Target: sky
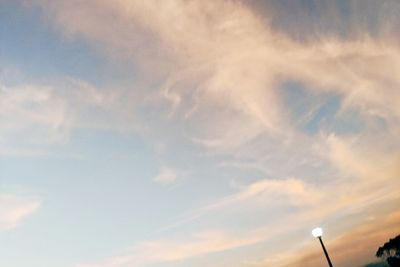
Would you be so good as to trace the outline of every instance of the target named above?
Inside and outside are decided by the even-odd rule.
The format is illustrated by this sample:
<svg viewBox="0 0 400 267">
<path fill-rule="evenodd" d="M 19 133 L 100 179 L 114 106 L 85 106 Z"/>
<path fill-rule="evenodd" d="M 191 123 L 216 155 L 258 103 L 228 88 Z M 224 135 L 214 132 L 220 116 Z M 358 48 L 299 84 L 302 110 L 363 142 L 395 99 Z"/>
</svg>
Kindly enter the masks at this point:
<svg viewBox="0 0 400 267">
<path fill-rule="evenodd" d="M 323 238 L 335 266 L 349 267 L 362 266 L 375 260 L 376 249 L 400 231 L 400 2 L 395 0 L 301 0 L 222 0 L 204 1 L 164 0 L 0 0 L 0 266 L 11 267 L 267 267 L 308 267 L 327 266 L 320 245 L 311 235 L 313 227 L 322 226 L 324 233 Z"/>
</svg>

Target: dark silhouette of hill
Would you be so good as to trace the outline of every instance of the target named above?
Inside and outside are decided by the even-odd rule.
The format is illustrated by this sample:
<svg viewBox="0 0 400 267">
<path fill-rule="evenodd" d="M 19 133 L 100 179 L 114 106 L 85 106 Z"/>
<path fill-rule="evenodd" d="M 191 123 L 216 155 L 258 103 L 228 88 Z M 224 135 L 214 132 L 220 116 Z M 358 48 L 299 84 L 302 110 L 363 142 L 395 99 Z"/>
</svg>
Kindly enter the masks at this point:
<svg viewBox="0 0 400 267">
<path fill-rule="evenodd" d="M 364 266 L 365 267 L 391 267 L 386 263 L 388 262 L 377 262 L 375 263 L 371 263 Z"/>
</svg>

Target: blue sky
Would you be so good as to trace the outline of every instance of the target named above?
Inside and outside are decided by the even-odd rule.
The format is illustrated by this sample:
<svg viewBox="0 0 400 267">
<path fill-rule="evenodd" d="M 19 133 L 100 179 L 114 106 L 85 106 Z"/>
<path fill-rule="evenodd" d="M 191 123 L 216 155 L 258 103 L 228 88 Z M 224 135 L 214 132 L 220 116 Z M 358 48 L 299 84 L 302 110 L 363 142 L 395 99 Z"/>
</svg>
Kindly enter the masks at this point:
<svg viewBox="0 0 400 267">
<path fill-rule="evenodd" d="M 400 90 L 399 3 L 395 1 L 178 1 L 90 0 L 58 1 L 40 0 L 16 1 L 0 0 L 0 252 L 0 265 L 10 267 L 62 267 L 221 266 L 244 267 L 280 266 L 284 267 L 321 266 L 324 262 L 318 243 L 309 235 L 312 228 L 321 224 L 334 263 L 343 266 L 360 266 L 374 260 L 375 248 L 398 232 L 400 220 L 399 205 L 400 145 Z"/>
</svg>

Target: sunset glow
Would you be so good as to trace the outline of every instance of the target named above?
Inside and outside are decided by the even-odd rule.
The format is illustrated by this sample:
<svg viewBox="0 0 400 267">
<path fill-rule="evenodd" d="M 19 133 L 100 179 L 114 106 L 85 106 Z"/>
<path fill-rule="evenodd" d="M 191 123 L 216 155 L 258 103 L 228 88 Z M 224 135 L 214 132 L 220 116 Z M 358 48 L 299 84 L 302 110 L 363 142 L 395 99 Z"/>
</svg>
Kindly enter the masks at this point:
<svg viewBox="0 0 400 267">
<path fill-rule="evenodd" d="M 324 228 L 323 240 L 336 267 L 360 267 L 379 260 L 375 256 L 377 248 L 400 232 L 400 1 L 394 0 L 188 0 L 0 0 L 0 267 L 318 267 L 327 265 L 318 240 L 322 230 L 310 233 L 316 225 Z"/>
</svg>

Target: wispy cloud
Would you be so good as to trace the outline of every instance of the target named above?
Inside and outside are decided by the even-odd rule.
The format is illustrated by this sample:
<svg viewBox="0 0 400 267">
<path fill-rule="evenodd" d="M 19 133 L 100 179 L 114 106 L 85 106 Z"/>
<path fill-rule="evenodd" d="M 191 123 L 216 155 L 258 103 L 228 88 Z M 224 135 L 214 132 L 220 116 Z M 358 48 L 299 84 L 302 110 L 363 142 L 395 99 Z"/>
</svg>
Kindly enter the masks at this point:
<svg viewBox="0 0 400 267">
<path fill-rule="evenodd" d="M 53 82 L 32 84 L 21 84 L 13 86 L 0 85 L 0 118 L 2 122 L 0 126 L 0 156 L 15 155 L 23 155 L 27 156 L 44 154 L 48 153 L 52 146 L 62 145 L 68 143 L 71 133 L 77 129 L 106 129 L 118 132 L 128 132 L 138 126 L 134 123 L 125 123 L 132 118 L 134 112 L 128 112 L 133 109 L 122 104 L 120 100 L 125 96 L 121 90 L 110 90 L 98 88 L 86 82 L 69 78 L 63 78 Z M 124 111 L 122 116 L 120 110 Z"/>
<path fill-rule="evenodd" d="M 36 198 L 32 198 L 17 196 L 19 195 L 0 193 L 0 231 L 10 230 L 15 227 L 23 221 L 27 217 L 36 211 L 40 206 L 40 201 Z"/>
<path fill-rule="evenodd" d="M 120 267 L 131 266 L 145 266 L 157 263 L 161 263 L 178 262 L 189 258 L 211 253 L 232 249 L 256 242 L 263 238 L 254 235 L 251 239 L 247 236 L 242 238 L 219 231 L 213 231 L 209 232 L 201 232 L 197 233 L 185 240 L 177 241 L 159 241 L 145 242 L 140 244 L 125 255 L 118 256 L 110 260 L 103 264 L 95 265 L 78 264 L 77 267 L 101 266 L 102 267 L 116 266 Z"/>
<path fill-rule="evenodd" d="M 154 177 L 153 180 L 154 181 L 161 184 L 170 184 L 176 182 L 177 178 L 178 178 L 178 174 L 177 170 L 170 167 L 164 166 L 160 169 L 160 170 L 157 176 Z"/>
<path fill-rule="evenodd" d="M 400 54 L 398 46 L 390 40 L 375 40 L 368 37 L 352 40 L 321 36 L 317 40 L 306 43 L 298 42 L 281 32 L 272 31 L 246 6 L 236 2 L 216 1 L 212 3 L 169 1 L 162 3 L 148 1 L 144 3 L 120 0 L 112 3 L 90 1 L 60 2 L 37 1 L 54 16 L 56 22 L 70 35 L 83 37 L 91 41 L 98 42 L 113 54 L 129 55 L 146 70 L 149 66 L 144 66 L 156 62 L 161 66 L 160 72 L 170 72 L 163 88 L 169 92 L 161 95 L 175 95 L 173 105 L 180 105 L 187 117 L 187 133 L 195 140 L 202 140 L 204 144 L 213 146 L 222 144 L 226 147 L 244 143 L 265 131 L 284 134 L 290 127 L 279 92 L 281 80 L 295 80 L 304 83 L 307 88 L 321 93 L 331 91 L 340 94 L 344 100 L 344 107 L 351 106 L 360 110 L 367 116 L 377 116 L 391 123 L 397 122 L 400 114 L 398 108 L 398 67 Z M 143 51 L 151 50 L 153 55 L 140 61 Z M 214 120 L 202 123 L 204 116 L 214 116 Z M 154 42 L 150 45 L 141 42 L 150 39 Z"/>
<path fill-rule="evenodd" d="M 363 211 L 371 205 L 385 206 L 397 198 L 397 191 L 389 190 L 395 185 L 389 180 L 394 178 L 391 173 L 393 169 L 387 169 L 387 173 L 381 172 L 382 180 L 379 181 L 388 184 L 383 191 L 371 189 L 370 179 L 357 175 L 350 179 L 333 180 L 328 184 L 319 186 L 306 184 L 301 180 L 292 178 L 279 180 L 260 180 L 243 187 L 232 195 L 219 199 L 214 202 L 199 209 L 188 216 L 166 227 L 166 230 L 191 223 L 197 220 L 205 220 L 210 217 L 220 217 L 227 221 L 238 219 L 236 214 L 245 214 L 260 217 L 260 213 L 273 214 L 275 209 L 286 210 L 290 207 L 292 212 L 280 214 L 280 219 L 269 220 L 257 227 L 242 227 L 240 231 L 234 230 L 228 232 L 229 225 L 225 225 L 225 230 L 211 229 L 192 232 L 190 236 L 161 239 L 139 243 L 127 252 L 107 260 L 102 264 L 93 266 L 146 266 L 151 264 L 187 261 L 203 255 L 240 248 L 271 240 L 277 235 L 281 236 L 288 236 L 295 233 L 300 229 L 306 233 L 318 222 L 327 222 L 348 217 Z M 296 244 L 286 248 L 291 252 L 286 255 L 271 255 L 266 259 L 258 261 L 245 260 L 243 264 L 248 265 L 264 266 L 273 263 L 279 266 L 285 266 L 297 255 L 301 255 Z M 349 171 L 353 176 L 353 171 L 358 171 L 357 167 L 351 168 L 347 166 L 344 170 Z M 358 183 L 358 187 L 349 187 L 347 182 L 351 180 L 354 183 Z M 375 164 L 375 168 L 384 168 L 389 166 L 385 164 Z M 369 244 L 373 247 L 375 238 L 381 237 L 381 234 L 377 234 Z M 353 160 L 362 160 L 353 155 Z M 315 266 L 314 257 L 309 257 Z M 357 249 L 355 256 L 361 253 Z M 377 225 L 371 225 L 372 230 Z M 340 255 L 340 262 L 344 259 Z M 78 266 L 92 266 L 83 264 Z M 333 242 L 342 244 L 342 241 Z M 399 165 L 393 165 L 396 169 Z M 335 137 L 329 137 L 330 140 Z"/>
<path fill-rule="evenodd" d="M 0 145 L 7 151 L 7 144 L 15 142 L 15 134 L 31 129 L 31 143 L 27 146 L 18 144 L 13 148 L 26 149 L 37 143 L 61 142 L 68 138 L 71 129 L 82 127 L 94 127 L 125 130 L 132 127 L 133 114 L 144 117 L 150 133 L 158 137 L 166 132 L 157 129 L 159 121 L 165 127 L 171 127 L 179 143 L 189 140 L 191 145 L 199 145 L 219 166 L 260 170 L 266 179 L 246 184 L 237 191 L 219 198 L 194 210 L 173 225 L 181 226 L 197 220 L 209 220 L 210 214 L 226 219 L 242 219 L 247 212 L 260 216 L 268 211 L 272 216 L 252 229 L 244 222 L 240 234 L 229 223 L 221 230 L 210 222 L 176 240 L 163 238 L 140 242 L 126 253 L 106 260 L 104 264 L 78 266 L 139 266 L 157 263 L 186 261 L 201 255 L 230 250 L 264 241 L 276 234 L 270 227 L 280 228 L 278 232 L 283 235 L 300 228 L 304 230 L 313 223 L 325 221 L 333 224 L 335 219 L 356 213 L 372 203 L 382 205 L 394 199 L 398 191 L 400 114 L 400 48 L 396 39 L 383 35 L 378 38 L 368 34 L 349 38 L 321 33 L 302 42 L 283 30 L 279 30 L 244 3 L 236 1 L 106 1 L 84 0 L 63 1 L 33 0 L 27 2 L 38 5 L 68 38 L 81 38 L 113 60 L 133 63 L 140 73 L 141 82 L 148 85 L 138 89 L 122 88 L 115 90 L 100 90 L 84 82 L 73 81 L 72 90 L 54 86 L 30 86 L 11 88 L 2 87 L 1 117 L 12 116 L 1 128 Z M 338 97 L 339 109 L 331 114 L 334 121 L 353 113 L 366 126 L 361 132 L 356 130 L 343 134 L 330 127 L 319 127 L 315 133 L 306 133 L 295 123 L 300 115 L 290 116 L 290 112 L 297 113 L 284 97 L 285 82 L 297 82 L 309 95 L 328 95 Z M 177 179 L 177 171 L 165 166 L 153 180 L 159 183 L 174 183 Z M 307 109 L 307 120 L 318 119 L 319 104 Z M 145 110 L 154 109 L 155 124 L 147 119 L 148 114 L 137 110 L 145 105 Z M 322 208 L 316 202 L 327 203 Z M 225 156 L 221 160 L 215 154 Z"/>
<path fill-rule="evenodd" d="M 262 208 L 266 212 L 272 209 L 282 209 L 286 207 L 300 207 L 309 206 L 321 199 L 322 195 L 315 186 L 305 183 L 299 179 L 291 178 L 287 179 L 267 179 L 259 180 L 248 185 L 241 187 L 239 191 L 225 197 L 216 200 L 212 203 L 204 206 L 192 212 L 183 218 L 178 220 L 162 229 L 165 230 L 178 227 L 193 221 L 193 220 L 200 219 L 204 216 L 216 216 L 233 212 L 253 211 L 256 215 Z"/>
<path fill-rule="evenodd" d="M 321 197 L 317 190 L 310 185 L 305 184 L 302 180 L 292 178 L 288 179 L 274 180 L 266 179 L 257 181 L 244 187 L 237 193 L 219 200 L 212 204 L 202 209 L 205 211 L 223 209 L 227 207 L 234 207 L 248 201 L 253 201 L 252 205 L 254 205 L 254 201 L 264 202 L 264 205 L 270 205 L 273 203 L 274 207 L 280 204 L 288 205 L 306 205 L 314 202 Z"/>
<path fill-rule="evenodd" d="M 195 1 L 189 3 L 178 1 L 155 2 L 125 1 L 104 2 L 94 1 L 56 1 L 37 0 L 29 2 L 40 5 L 69 37 L 83 38 L 104 51 L 113 58 L 128 59 L 135 63 L 143 73 L 142 78 L 144 82 L 161 84 L 158 94 L 150 93 L 145 98 L 158 97 L 169 103 L 174 117 L 183 121 L 184 137 L 217 151 L 228 151 L 240 147 L 261 136 L 278 137 L 279 142 L 284 142 L 297 131 L 289 117 L 281 92 L 283 81 L 297 81 L 304 85 L 305 90 L 320 94 L 332 93 L 340 95 L 342 110 L 353 108 L 362 113 L 362 120 L 383 120 L 386 125 L 398 133 L 400 110 L 398 85 L 400 54 L 398 45 L 389 38 L 373 39 L 369 36 L 359 37 L 355 40 L 322 35 L 306 43 L 294 40 L 291 36 L 272 28 L 246 5 L 232 1 L 214 1 L 210 3 Z M 117 116 L 134 112 L 131 107 L 127 112 L 120 112 Z"/>
</svg>

